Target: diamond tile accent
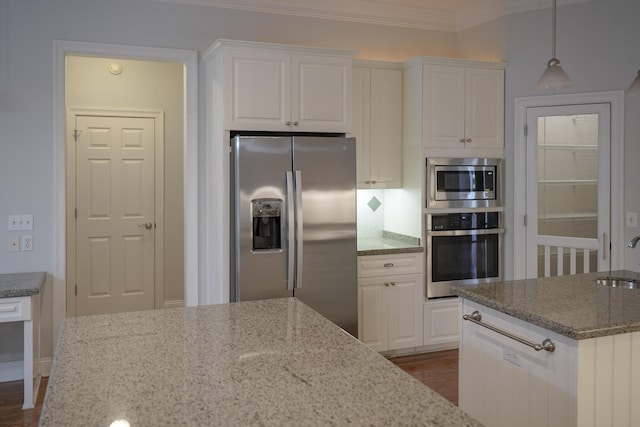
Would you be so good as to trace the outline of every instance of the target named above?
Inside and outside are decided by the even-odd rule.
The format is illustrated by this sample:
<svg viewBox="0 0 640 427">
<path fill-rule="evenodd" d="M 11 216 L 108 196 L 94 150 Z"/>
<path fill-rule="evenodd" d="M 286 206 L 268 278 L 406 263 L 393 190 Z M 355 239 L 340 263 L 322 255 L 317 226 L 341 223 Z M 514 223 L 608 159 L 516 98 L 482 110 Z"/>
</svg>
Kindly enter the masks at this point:
<svg viewBox="0 0 640 427">
<path fill-rule="evenodd" d="M 369 202 L 367 204 L 374 213 L 381 205 L 381 203 L 374 195 Z"/>
</svg>

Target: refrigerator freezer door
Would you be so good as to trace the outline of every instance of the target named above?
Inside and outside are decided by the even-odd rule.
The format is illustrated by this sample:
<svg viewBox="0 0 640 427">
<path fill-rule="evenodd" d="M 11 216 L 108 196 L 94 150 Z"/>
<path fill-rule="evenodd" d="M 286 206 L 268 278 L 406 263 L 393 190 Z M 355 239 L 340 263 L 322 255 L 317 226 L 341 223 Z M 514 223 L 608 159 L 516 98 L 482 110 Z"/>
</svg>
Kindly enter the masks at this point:
<svg viewBox="0 0 640 427">
<path fill-rule="evenodd" d="M 289 242 L 289 201 L 286 196 L 286 172 L 292 169 L 291 137 L 236 137 L 232 142 L 233 161 L 232 166 L 233 183 L 232 187 L 235 218 L 233 234 L 232 287 L 231 294 L 234 301 L 241 301 L 292 296 L 292 291 L 287 289 L 287 277 Z M 277 223 L 279 230 L 274 229 Z"/>
<path fill-rule="evenodd" d="M 357 250 L 356 235 L 355 140 L 351 138 L 313 137 L 294 137 L 293 150 L 293 171 L 300 171 L 301 181 L 295 184 L 302 190 L 302 217 L 304 218 L 302 235 L 303 265 L 304 276 L 294 291 L 295 296 L 354 336 L 357 336 L 357 283 L 356 262 Z"/>
</svg>

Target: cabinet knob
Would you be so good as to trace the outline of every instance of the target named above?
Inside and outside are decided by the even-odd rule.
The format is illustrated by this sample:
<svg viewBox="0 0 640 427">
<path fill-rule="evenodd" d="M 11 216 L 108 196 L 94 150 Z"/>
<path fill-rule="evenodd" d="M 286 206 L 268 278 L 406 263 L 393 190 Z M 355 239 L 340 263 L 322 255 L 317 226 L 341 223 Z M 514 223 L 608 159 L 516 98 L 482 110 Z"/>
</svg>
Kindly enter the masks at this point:
<svg viewBox="0 0 640 427">
<path fill-rule="evenodd" d="M 372 180 L 371 182 L 372 184 L 376 184 L 377 181 L 376 180 Z"/>
<path fill-rule="evenodd" d="M 389 286 L 389 283 L 384 283 L 384 286 L 387 287 Z"/>
<path fill-rule="evenodd" d="M 396 285 L 395 282 L 390 282 L 391 285 L 394 286 Z"/>
<path fill-rule="evenodd" d="M 385 263 L 384 266 L 385 268 L 389 268 L 394 266 L 394 264 L 392 263 Z"/>
<path fill-rule="evenodd" d="M 465 141 L 464 137 L 463 139 L 462 137 L 459 141 L 459 142 L 464 143 Z"/>
<path fill-rule="evenodd" d="M 299 124 L 298 120 L 297 122 L 296 120 L 293 124 L 294 126 L 298 126 Z"/>
<path fill-rule="evenodd" d="M 286 124 L 286 126 L 291 126 L 291 121 L 287 121 Z"/>
<path fill-rule="evenodd" d="M 473 139 L 470 138 L 466 139 L 465 143 L 466 142 L 472 142 L 472 140 Z"/>
</svg>

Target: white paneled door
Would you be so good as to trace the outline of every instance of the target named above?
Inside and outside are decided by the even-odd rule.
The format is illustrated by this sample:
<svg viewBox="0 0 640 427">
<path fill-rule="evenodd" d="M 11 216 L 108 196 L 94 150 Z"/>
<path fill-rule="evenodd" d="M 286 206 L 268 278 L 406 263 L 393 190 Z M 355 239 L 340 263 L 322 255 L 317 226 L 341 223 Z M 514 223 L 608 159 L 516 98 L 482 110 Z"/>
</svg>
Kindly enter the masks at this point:
<svg viewBox="0 0 640 427">
<path fill-rule="evenodd" d="M 155 236 L 154 199 L 154 151 L 155 127 L 154 118 L 141 117 L 87 116 L 77 115 L 76 120 L 76 276 L 77 285 L 76 315 L 88 315 L 149 309 L 154 307 L 154 240 Z"/>
</svg>

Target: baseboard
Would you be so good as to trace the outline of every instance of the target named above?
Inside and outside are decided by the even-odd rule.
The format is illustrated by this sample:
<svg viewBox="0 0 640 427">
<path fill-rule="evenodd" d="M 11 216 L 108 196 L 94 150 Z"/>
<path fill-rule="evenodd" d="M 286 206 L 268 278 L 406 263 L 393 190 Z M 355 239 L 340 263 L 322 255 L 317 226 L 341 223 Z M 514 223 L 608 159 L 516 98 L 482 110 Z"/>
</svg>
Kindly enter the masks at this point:
<svg viewBox="0 0 640 427">
<path fill-rule="evenodd" d="M 184 306 L 184 300 L 174 300 L 170 301 L 166 301 L 164 302 L 162 307 L 165 308 L 179 308 L 177 307 L 183 308 Z"/>
<path fill-rule="evenodd" d="M 23 380 L 24 376 L 24 370 L 23 361 L 19 360 L 19 361 L 4 362 L 0 364 L 0 382 L 5 382 Z M 46 357 L 37 361 L 34 368 L 36 372 L 43 376 L 48 377 L 51 370 L 53 359 L 52 357 Z"/>
</svg>

